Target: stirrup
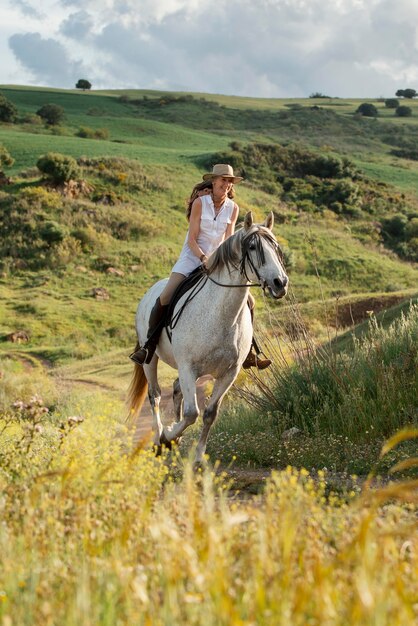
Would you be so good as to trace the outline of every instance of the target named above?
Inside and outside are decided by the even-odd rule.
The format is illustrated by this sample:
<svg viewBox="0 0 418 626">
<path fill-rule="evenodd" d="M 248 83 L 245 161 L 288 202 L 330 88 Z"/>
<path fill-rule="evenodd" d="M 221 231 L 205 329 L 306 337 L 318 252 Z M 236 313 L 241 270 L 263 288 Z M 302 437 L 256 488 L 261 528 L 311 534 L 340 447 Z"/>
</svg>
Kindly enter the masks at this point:
<svg viewBox="0 0 418 626">
<path fill-rule="evenodd" d="M 144 346 L 135 351 L 131 354 L 130 353 L 129 357 L 135 364 L 142 365 L 147 362 L 147 361 L 149 357 L 149 349 Z M 142 354 L 139 357 L 139 353 L 146 353 L 145 354 L 145 356 Z"/>
<path fill-rule="evenodd" d="M 264 354 L 261 351 L 257 354 L 252 351 L 250 351 L 242 365 L 243 369 L 248 369 L 254 367 L 260 370 L 264 370 L 272 364 L 271 360 L 266 358 L 264 359 L 260 358 L 260 354 Z"/>
</svg>

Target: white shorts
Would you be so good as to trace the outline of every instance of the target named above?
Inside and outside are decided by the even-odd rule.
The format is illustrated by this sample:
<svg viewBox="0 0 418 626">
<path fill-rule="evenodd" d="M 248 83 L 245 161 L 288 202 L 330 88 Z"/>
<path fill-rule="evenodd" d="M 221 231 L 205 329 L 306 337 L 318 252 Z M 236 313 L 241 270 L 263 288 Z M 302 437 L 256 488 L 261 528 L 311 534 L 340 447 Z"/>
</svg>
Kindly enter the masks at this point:
<svg viewBox="0 0 418 626">
<path fill-rule="evenodd" d="M 182 274 L 186 277 L 194 271 L 197 267 L 201 265 L 201 263 L 199 259 L 193 255 L 193 258 L 189 257 L 189 255 L 181 255 L 179 259 L 172 268 L 172 272 L 174 272 Z"/>
</svg>

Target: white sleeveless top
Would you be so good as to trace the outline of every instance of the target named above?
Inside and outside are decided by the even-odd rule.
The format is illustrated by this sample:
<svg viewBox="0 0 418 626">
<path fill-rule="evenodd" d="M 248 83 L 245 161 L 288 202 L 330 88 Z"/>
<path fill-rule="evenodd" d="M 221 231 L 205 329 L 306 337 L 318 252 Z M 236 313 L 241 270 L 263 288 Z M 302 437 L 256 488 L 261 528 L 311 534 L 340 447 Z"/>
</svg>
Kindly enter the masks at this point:
<svg viewBox="0 0 418 626">
<path fill-rule="evenodd" d="M 200 197 L 202 205 L 202 209 L 199 234 L 197 238 L 197 242 L 202 251 L 208 256 L 220 245 L 224 239 L 227 227 L 231 222 L 235 204 L 233 200 L 227 198 L 216 216 L 212 196 L 209 194 Z M 171 271 L 180 273 L 187 276 L 202 263 L 200 259 L 193 254 L 188 244 L 188 240 L 189 232 L 187 232 L 186 237 L 179 259 Z"/>
</svg>

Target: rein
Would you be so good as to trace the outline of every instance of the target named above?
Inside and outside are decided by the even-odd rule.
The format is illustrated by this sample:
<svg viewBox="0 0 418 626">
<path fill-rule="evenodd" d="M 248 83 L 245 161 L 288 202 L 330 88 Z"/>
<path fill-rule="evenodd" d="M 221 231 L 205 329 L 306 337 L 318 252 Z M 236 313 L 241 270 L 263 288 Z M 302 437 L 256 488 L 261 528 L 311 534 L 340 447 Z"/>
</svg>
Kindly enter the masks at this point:
<svg viewBox="0 0 418 626">
<path fill-rule="evenodd" d="M 172 317 L 166 328 L 169 339 L 171 342 L 171 334 L 178 322 L 188 303 L 192 301 L 205 285 L 208 280 L 221 287 L 228 288 L 238 288 L 261 287 L 265 293 L 266 282 L 262 279 L 249 254 L 250 249 L 255 249 L 258 262 L 260 266 L 265 264 L 265 257 L 263 247 L 261 241 L 261 237 L 267 240 L 270 246 L 275 250 L 281 263 L 282 260 L 281 251 L 275 239 L 267 234 L 259 235 L 261 234 L 257 231 L 242 241 L 242 256 L 237 265 L 233 265 L 239 272 L 246 277 L 248 283 L 242 284 L 230 284 L 222 283 L 213 278 L 207 269 L 202 266 L 201 268 L 202 276 L 191 289 L 182 305 L 179 309 Z M 259 282 L 255 283 L 251 281 L 248 277 L 246 265 L 247 263 L 255 274 Z"/>
<path fill-rule="evenodd" d="M 236 284 L 229 284 L 221 283 L 212 278 L 210 274 L 206 274 L 207 277 L 210 281 L 219 286 L 229 288 L 237 288 L 258 287 L 262 287 L 264 286 L 260 283 L 256 283 Z"/>
</svg>

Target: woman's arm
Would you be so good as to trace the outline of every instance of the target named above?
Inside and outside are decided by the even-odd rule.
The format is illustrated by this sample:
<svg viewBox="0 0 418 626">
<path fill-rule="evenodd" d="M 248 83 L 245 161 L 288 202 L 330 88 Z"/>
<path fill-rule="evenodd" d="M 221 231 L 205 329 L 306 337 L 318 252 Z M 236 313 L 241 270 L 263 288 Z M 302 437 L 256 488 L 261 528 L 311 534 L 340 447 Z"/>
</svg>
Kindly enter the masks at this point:
<svg viewBox="0 0 418 626">
<path fill-rule="evenodd" d="M 199 197 L 194 200 L 192 207 L 190 216 L 189 225 L 188 244 L 190 248 L 194 255 L 202 261 L 206 260 L 206 256 L 197 243 L 197 239 L 199 235 L 200 229 L 200 224 L 202 209 L 202 203 Z"/>
<path fill-rule="evenodd" d="M 226 239 L 232 235 L 233 235 L 235 231 L 235 227 L 239 212 L 239 208 L 237 204 L 235 202 L 233 211 L 231 217 L 231 222 L 227 227 L 225 234 L 225 239 Z"/>
</svg>

